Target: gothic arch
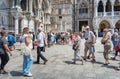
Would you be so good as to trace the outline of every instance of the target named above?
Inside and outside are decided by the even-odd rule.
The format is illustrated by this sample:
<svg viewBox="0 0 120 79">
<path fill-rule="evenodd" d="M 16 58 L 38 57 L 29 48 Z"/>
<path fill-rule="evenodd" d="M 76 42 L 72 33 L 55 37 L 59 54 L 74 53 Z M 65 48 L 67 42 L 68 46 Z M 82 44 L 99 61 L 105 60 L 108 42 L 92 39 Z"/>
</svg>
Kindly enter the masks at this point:
<svg viewBox="0 0 120 79">
<path fill-rule="evenodd" d="M 115 28 L 120 29 L 120 20 L 118 20 L 115 25 Z"/>
<path fill-rule="evenodd" d="M 105 20 L 102 20 L 99 25 L 99 31 L 101 31 L 102 33 L 103 29 L 108 28 L 110 28 L 111 25 L 109 21 Z"/>
<path fill-rule="evenodd" d="M 26 6 L 27 2 L 26 0 L 21 0 L 20 3 L 22 10 L 25 11 L 26 10 Z"/>
<path fill-rule="evenodd" d="M 114 5 L 114 11 L 120 11 L 120 0 L 115 0 Z"/>
<path fill-rule="evenodd" d="M 79 14 L 88 13 L 88 12 L 89 8 L 88 10 L 89 5 L 87 0 L 87 3 L 86 0 L 81 0 L 78 5 L 79 10 Z"/>
<path fill-rule="evenodd" d="M 81 0 L 79 3 L 79 8 L 84 7 L 88 7 L 89 5 L 88 1 L 84 0 Z"/>
<path fill-rule="evenodd" d="M 98 12 L 103 12 L 104 10 L 103 6 L 103 2 L 100 0 L 98 4 Z"/>
<path fill-rule="evenodd" d="M 111 12 L 112 11 L 112 7 L 111 2 L 110 0 L 107 0 L 106 5 L 106 12 Z"/>
<path fill-rule="evenodd" d="M 32 2 L 33 7 L 32 8 L 34 15 L 39 15 L 37 13 L 39 6 L 39 0 L 33 0 L 33 4 Z"/>
</svg>

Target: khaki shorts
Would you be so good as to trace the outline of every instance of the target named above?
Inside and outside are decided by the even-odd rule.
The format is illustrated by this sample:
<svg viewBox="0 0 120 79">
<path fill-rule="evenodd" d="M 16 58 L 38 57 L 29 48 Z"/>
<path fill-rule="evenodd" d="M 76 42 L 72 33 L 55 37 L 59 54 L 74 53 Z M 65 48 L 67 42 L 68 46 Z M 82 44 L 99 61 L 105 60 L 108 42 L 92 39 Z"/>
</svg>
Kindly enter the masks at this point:
<svg viewBox="0 0 120 79">
<path fill-rule="evenodd" d="M 92 43 L 89 43 L 85 42 L 85 47 L 84 52 L 88 52 L 89 49 L 89 52 L 92 52 Z"/>
<path fill-rule="evenodd" d="M 104 59 L 109 59 L 109 54 L 111 51 L 111 45 L 104 45 L 104 52 L 103 53 Z"/>
</svg>

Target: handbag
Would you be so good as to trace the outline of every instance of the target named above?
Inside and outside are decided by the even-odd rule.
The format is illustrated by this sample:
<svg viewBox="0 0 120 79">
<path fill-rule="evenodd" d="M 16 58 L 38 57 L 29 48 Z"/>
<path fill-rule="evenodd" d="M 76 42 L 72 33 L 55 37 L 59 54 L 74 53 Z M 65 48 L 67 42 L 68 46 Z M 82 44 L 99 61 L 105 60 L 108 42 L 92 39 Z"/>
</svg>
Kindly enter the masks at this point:
<svg viewBox="0 0 120 79">
<path fill-rule="evenodd" d="M 75 42 L 74 40 L 74 43 L 72 47 L 73 50 L 77 50 L 79 46 L 76 47 L 76 46 L 78 42 L 78 41 Z"/>
<path fill-rule="evenodd" d="M 117 44 L 114 48 L 115 52 L 116 51 L 120 50 L 119 46 Z"/>
<path fill-rule="evenodd" d="M 37 41 L 35 41 L 34 44 L 34 46 L 38 46 Z"/>
<path fill-rule="evenodd" d="M 45 52 L 45 46 L 41 47 L 40 46 L 40 50 L 43 52 Z"/>
</svg>

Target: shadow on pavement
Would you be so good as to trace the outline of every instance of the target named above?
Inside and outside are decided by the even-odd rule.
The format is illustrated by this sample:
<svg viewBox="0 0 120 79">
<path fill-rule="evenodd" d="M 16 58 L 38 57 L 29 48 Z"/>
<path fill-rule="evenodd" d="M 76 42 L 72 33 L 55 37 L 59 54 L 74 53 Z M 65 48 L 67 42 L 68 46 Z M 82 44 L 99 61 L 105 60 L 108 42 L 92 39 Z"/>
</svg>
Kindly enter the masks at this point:
<svg viewBox="0 0 120 79">
<path fill-rule="evenodd" d="M 108 64 L 107 68 L 113 69 L 117 69 L 116 68 L 115 66 L 109 66 Z"/>
<path fill-rule="evenodd" d="M 18 71 L 12 71 L 9 73 L 13 76 L 23 76 L 23 73 L 22 73 Z"/>
<path fill-rule="evenodd" d="M 102 62 L 97 61 L 94 63 L 99 64 L 105 64 Z"/>
<path fill-rule="evenodd" d="M 64 63 L 69 64 L 73 64 L 73 61 L 63 61 Z"/>
</svg>

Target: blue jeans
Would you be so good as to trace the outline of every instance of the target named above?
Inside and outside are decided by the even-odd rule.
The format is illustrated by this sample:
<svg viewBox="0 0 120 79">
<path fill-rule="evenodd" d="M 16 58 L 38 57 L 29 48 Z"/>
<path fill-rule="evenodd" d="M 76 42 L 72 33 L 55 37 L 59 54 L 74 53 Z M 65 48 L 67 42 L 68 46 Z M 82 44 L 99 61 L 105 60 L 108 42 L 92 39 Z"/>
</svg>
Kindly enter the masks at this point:
<svg viewBox="0 0 120 79">
<path fill-rule="evenodd" d="M 112 41 L 113 43 L 114 48 L 115 47 L 117 43 L 117 41 Z"/>
<path fill-rule="evenodd" d="M 23 58 L 23 74 L 29 74 L 30 73 L 30 69 L 33 63 L 33 59 L 32 55 L 24 55 Z"/>
</svg>

